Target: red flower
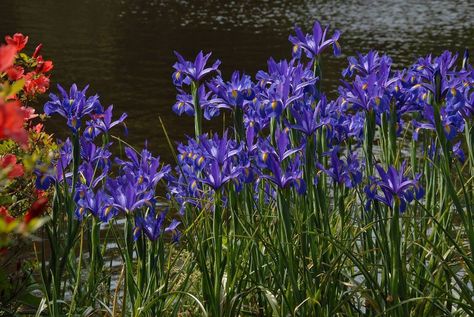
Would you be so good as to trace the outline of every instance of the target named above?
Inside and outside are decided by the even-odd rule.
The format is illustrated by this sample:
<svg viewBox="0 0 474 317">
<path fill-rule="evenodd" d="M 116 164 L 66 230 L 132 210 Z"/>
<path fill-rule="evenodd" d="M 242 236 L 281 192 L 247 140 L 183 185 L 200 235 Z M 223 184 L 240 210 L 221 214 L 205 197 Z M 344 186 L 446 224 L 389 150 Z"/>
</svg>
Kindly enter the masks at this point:
<svg viewBox="0 0 474 317">
<path fill-rule="evenodd" d="M 41 44 L 39 44 L 36 48 L 32 56 L 32 58 L 34 58 L 38 57 L 41 49 L 43 45 Z"/>
<path fill-rule="evenodd" d="M 15 58 L 16 52 L 16 47 L 13 45 L 1 45 L 0 48 L 0 72 L 2 72 L 6 70 L 12 66 Z"/>
<path fill-rule="evenodd" d="M 3 218 L 4 220 L 7 224 L 12 222 L 16 219 L 15 218 L 11 216 L 9 212 L 4 206 L 0 206 L 0 218 Z"/>
<path fill-rule="evenodd" d="M 32 131 L 38 134 L 41 133 L 44 127 L 45 126 L 41 123 L 39 123 L 37 124 L 31 128 Z"/>
<path fill-rule="evenodd" d="M 24 35 L 20 33 L 16 33 L 12 36 L 14 37 L 9 36 L 5 36 L 5 40 L 7 44 L 10 44 L 15 46 L 16 47 L 16 51 L 19 52 L 25 47 L 28 41 L 28 36 L 24 36 Z"/>
<path fill-rule="evenodd" d="M 41 197 L 34 202 L 24 217 L 24 222 L 27 224 L 33 219 L 38 217 L 42 215 L 46 209 L 47 207 L 48 199 L 45 197 Z"/>
<path fill-rule="evenodd" d="M 3 169 L 8 169 L 9 171 L 7 177 L 10 179 L 23 176 L 24 172 L 24 168 L 22 164 L 17 163 L 17 157 L 12 154 L 8 154 L 0 158 L 0 167 Z"/>
<path fill-rule="evenodd" d="M 24 117 L 25 121 L 28 121 L 37 117 L 38 117 L 38 114 L 35 113 L 35 109 L 31 107 L 28 107 L 22 106 L 22 109 L 24 113 Z"/>
<path fill-rule="evenodd" d="M 49 84 L 50 82 L 48 77 L 42 74 L 39 75 L 35 72 L 31 72 L 25 75 L 25 82 L 24 89 L 27 95 L 44 94 L 49 88 Z"/>
<path fill-rule="evenodd" d="M 37 198 L 46 198 L 47 196 L 47 191 L 35 189 L 34 192 Z"/>
<path fill-rule="evenodd" d="M 21 104 L 17 101 L 12 101 L 5 103 L 0 99 L 0 140 L 6 139 L 10 138 L 22 145 L 26 146 L 28 141 L 28 134 L 24 128 L 25 116 L 25 112 L 21 108 Z"/>
<path fill-rule="evenodd" d="M 22 78 L 24 74 L 24 68 L 20 66 L 16 65 L 14 65 L 7 70 L 7 73 L 9 80 L 14 81 L 18 80 Z"/>
<path fill-rule="evenodd" d="M 36 72 L 39 73 L 46 73 L 52 70 L 54 66 L 53 67 L 53 62 L 49 60 L 45 61 L 43 60 L 42 56 L 38 56 L 37 59 L 37 65 Z"/>
</svg>

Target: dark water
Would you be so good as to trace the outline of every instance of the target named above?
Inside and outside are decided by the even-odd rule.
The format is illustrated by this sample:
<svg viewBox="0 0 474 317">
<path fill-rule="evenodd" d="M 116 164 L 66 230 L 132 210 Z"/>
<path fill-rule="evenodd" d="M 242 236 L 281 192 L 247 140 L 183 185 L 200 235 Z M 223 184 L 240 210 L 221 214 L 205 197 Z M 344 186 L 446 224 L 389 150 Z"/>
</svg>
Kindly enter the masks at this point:
<svg viewBox="0 0 474 317">
<path fill-rule="evenodd" d="M 474 0 L 394 1 L 385 0 L 311 1 L 270 0 L 212 1 L 106 0 L 22 0 L 0 0 L 0 35 L 21 32 L 30 36 L 30 51 L 39 41 L 44 44 L 43 55 L 56 63 L 51 82 L 68 87 L 74 82 L 80 85 L 91 84 L 90 92 L 99 93 L 103 105 L 114 104 L 117 116 L 122 112 L 128 112 L 129 142 L 139 147 L 146 138 L 151 148 L 169 161 L 170 154 L 157 116 L 162 116 L 172 140 L 183 140 L 184 135 L 193 133 L 192 119 L 174 116 L 171 110 L 176 92 L 170 79 L 175 49 L 190 59 L 200 50 L 213 51 L 213 57 L 221 59 L 223 75 L 229 76 L 235 68 L 253 75 L 258 69 L 265 68 L 268 57 L 272 56 L 278 59 L 289 58 L 291 46 L 287 39 L 295 22 L 309 30 L 314 20 L 318 19 L 325 24 L 329 23 L 343 32 L 341 40 L 344 55 L 339 58 L 326 58 L 323 70 L 325 78 L 324 86 L 330 90 L 336 89 L 347 56 L 359 51 L 365 52 L 372 48 L 390 54 L 397 66 L 404 66 L 414 61 L 416 57 L 448 49 L 461 52 L 467 47 L 474 50 Z M 60 133 L 63 121 L 52 120 L 47 124 L 50 130 Z"/>
</svg>

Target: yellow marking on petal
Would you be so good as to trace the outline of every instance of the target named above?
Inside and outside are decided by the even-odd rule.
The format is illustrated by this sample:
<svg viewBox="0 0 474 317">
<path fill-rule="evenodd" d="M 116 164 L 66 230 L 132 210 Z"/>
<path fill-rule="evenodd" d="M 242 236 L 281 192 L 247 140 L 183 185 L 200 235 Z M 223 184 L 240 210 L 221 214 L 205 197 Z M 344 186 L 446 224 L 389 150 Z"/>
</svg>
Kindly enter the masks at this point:
<svg viewBox="0 0 474 317">
<path fill-rule="evenodd" d="M 446 123 L 445 128 L 446 132 L 449 134 L 451 130 L 451 128 L 448 123 L 447 125 Z"/>
<path fill-rule="evenodd" d="M 293 53 L 297 53 L 297 52 L 299 48 L 299 47 L 296 43 L 293 47 Z"/>
<path fill-rule="evenodd" d="M 451 88 L 451 94 L 454 96 L 456 96 L 457 92 L 455 88 Z"/>
<path fill-rule="evenodd" d="M 362 87 L 363 90 L 366 90 L 368 86 L 367 82 L 366 84 L 365 82 Z"/>
<path fill-rule="evenodd" d="M 180 109 L 184 106 L 184 102 L 179 102 L 178 105 L 178 109 Z"/>
<path fill-rule="evenodd" d="M 397 86 L 395 86 L 395 91 L 398 92 L 399 91 L 399 87 Z"/>
<path fill-rule="evenodd" d="M 234 88 L 231 92 L 231 94 L 233 98 L 237 98 L 238 93 L 237 92 Z"/>
<path fill-rule="evenodd" d="M 138 184 L 142 184 L 144 180 L 143 176 L 140 176 L 138 180 Z"/>
<path fill-rule="evenodd" d="M 421 87 L 421 84 L 416 84 L 411 88 L 416 89 L 417 89 Z"/>
<path fill-rule="evenodd" d="M 198 160 L 197 164 L 198 162 L 198 166 L 202 165 L 203 161 L 204 163 L 204 158 L 202 155 Z"/>
<path fill-rule="evenodd" d="M 375 97 L 375 102 L 377 106 L 379 106 L 381 102 L 381 101 L 380 97 Z"/>
<path fill-rule="evenodd" d="M 371 191 L 375 191 L 376 187 L 376 186 L 375 182 L 374 184 L 371 184 L 370 189 Z"/>
<path fill-rule="evenodd" d="M 254 121 L 250 121 L 249 124 L 250 127 L 254 127 L 255 124 Z"/>
<path fill-rule="evenodd" d="M 112 206 L 108 206 L 105 210 L 104 215 L 107 216 L 108 216 L 108 215 L 112 210 Z"/>
<path fill-rule="evenodd" d="M 82 206 L 79 210 L 79 214 L 82 216 L 84 214 L 85 210 L 84 206 L 83 208 Z"/>
<path fill-rule="evenodd" d="M 181 72 L 179 71 L 178 70 L 175 74 L 175 78 L 178 80 L 181 76 Z"/>
<path fill-rule="evenodd" d="M 419 71 L 424 69 L 424 67 L 425 66 L 421 65 L 417 67 L 418 72 Z"/>
<path fill-rule="evenodd" d="M 423 93 L 422 96 L 422 100 L 426 100 L 428 96 L 428 94 L 427 93 Z"/>
<path fill-rule="evenodd" d="M 288 134 L 290 130 L 288 127 L 285 127 L 283 131 L 283 132 Z"/>
<path fill-rule="evenodd" d="M 268 158 L 268 152 L 263 152 L 262 154 L 262 158 L 263 162 L 267 162 L 266 161 Z"/>
<path fill-rule="evenodd" d="M 274 111 L 277 107 L 278 105 L 278 102 L 274 100 L 271 104 L 271 107 Z"/>
<path fill-rule="evenodd" d="M 193 189 L 193 190 L 197 188 L 197 181 L 194 180 L 191 185 L 191 189 Z"/>
</svg>

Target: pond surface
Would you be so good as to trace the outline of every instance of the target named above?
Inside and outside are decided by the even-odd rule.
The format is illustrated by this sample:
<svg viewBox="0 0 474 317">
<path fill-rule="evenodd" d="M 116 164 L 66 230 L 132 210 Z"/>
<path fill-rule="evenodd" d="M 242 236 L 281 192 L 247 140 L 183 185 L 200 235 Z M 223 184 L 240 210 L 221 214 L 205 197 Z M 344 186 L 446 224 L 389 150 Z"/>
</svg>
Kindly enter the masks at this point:
<svg viewBox="0 0 474 317">
<path fill-rule="evenodd" d="M 129 143 L 140 147 L 147 138 L 149 147 L 169 162 L 171 157 L 158 117 L 162 117 L 172 140 L 184 140 L 184 135 L 193 133 L 193 121 L 189 118 L 175 116 L 171 110 L 176 93 L 171 81 L 172 66 L 175 61 L 173 50 L 177 50 L 187 58 L 194 57 L 199 50 L 213 51 L 212 58 L 221 58 L 223 75 L 229 77 L 232 71 L 237 69 L 252 75 L 264 67 L 269 56 L 279 59 L 291 58 L 291 45 L 287 39 L 296 23 L 308 31 L 316 18 L 344 32 L 340 40 L 344 54 L 338 58 L 325 58 L 323 67 L 324 77 L 323 85 L 327 92 L 335 91 L 348 55 L 373 49 L 389 54 L 398 67 L 406 66 L 417 58 L 431 52 L 438 54 L 446 49 L 462 53 L 465 47 L 474 49 L 474 0 L 397 1 L 381 0 L 376 1 L 358 0 L 339 1 L 335 0 L 311 1 L 271 0 L 210 1 L 118 0 L 61 0 L 29 1 L 0 0 L 0 35 L 21 32 L 30 36 L 30 51 L 40 42 L 44 44 L 43 55 L 54 61 L 51 92 L 57 92 L 54 84 L 59 83 L 68 88 L 74 82 L 81 86 L 91 84 L 90 93 L 99 93 L 103 105 L 114 104 L 116 116 L 123 112 L 128 112 Z M 61 136 L 65 122 L 55 119 L 48 122 L 48 129 Z"/>
</svg>

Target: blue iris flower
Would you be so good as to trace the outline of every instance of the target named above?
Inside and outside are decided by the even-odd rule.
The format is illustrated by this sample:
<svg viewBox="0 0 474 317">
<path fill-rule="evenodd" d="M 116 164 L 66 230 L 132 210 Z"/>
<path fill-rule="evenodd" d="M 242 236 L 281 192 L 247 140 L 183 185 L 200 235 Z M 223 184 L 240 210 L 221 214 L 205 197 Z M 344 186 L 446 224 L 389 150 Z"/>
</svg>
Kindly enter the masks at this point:
<svg viewBox="0 0 474 317">
<path fill-rule="evenodd" d="M 320 23 L 317 20 L 313 25 L 312 34 L 303 34 L 301 28 L 295 26 L 295 30 L 296 36 L 290 35 L 289 40 L 293 45 L 293 56 L 300 58 L 302 49 L 306 54 L 309 59 L 313 59 L 320 55 L 331 45 L 333 46 L 333 51 L 335 56 L 339 56 L 341 53 L 341 48 L 338 42 L 340 35 L 341 34 L 339 30 L 335 30 L 331 38 L 326 39 L 329 26 L 326 26 L 323 31 Z"/>
<path fill-rule="evenodd" d="M 172 66 L 175 70 L 172 76 L 173 81 L 176 87 L 181 87 L 183 84 L 188 85 L 192 82 L 199 84 L 204 77 L 213 72 L 219 73 L 218 68 L 221 62 L 217 59 L 212 66 L 206 67 L 207 62 L 211 55 L 211 53 L 204 55 L 201 50 L 196 57 L 194 62 L 188 61 L 183 58 L 177 51 L 174 52 L 179 61 Z"/>
<path fill-rule="evenodd" d="M 377 200 L 394 209 L 395 200 L 399 200 L 400 204 L 400 212 L 405 212 L 407 202 L 411 202 L 415 198 L 418 200 L 422 198 L 424 194 L 424 190 L 419 184 L 420 175 L 418 175 L 413 179 L 409 179 L 404 175 L 406 166 L 406 162 L 403 162 L 399 170 L 390 165 L 386 171 L 380 166 L 376 164 L 376 167 L 380 178 L 372 178 L 370 184 L 366 186 L 365 191 L 369 199 L 368 204 L 372 200 Z M 382 192 L 382 196 L 378 192 L 378 188 Z"/>
<path fill-rule="evenodd" d="M 66 118 L 68 127 L 76 134 L 81 125 L 81 119 L 86 115 L 94 115 L 103 113 L 103 109 L 99 101 L 98 95 L 93 96 L 86 98 L 87 85 L 83 90 L 78 90 L 76 84 L 72 84 L 68 94 L 59 84 L 58 88 L 61 94 L 60 95 L 50 94 L 50 100 L 44 106 L 44 111 L 47 115 L 58 114 Z"/>
</svg>

